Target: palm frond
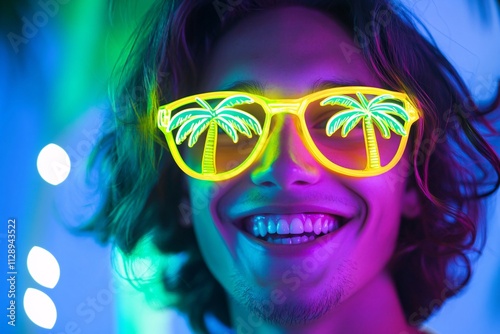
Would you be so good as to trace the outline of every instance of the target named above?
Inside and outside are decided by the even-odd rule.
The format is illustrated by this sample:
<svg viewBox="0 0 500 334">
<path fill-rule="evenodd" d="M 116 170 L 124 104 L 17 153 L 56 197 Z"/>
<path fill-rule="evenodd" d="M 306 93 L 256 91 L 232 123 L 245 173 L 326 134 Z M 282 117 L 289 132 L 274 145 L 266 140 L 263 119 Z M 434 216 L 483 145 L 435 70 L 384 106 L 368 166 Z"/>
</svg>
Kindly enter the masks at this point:
<svg viewBox="0 0 500 334">
<path fill-rule="evenodd" d="M 252 130 L 253 130 L 255 134 L 260 135 L 262 134 L 262 127 L 256 118 L 252 116 L 253 117 L 237 117 L 239 118 Z"/>
<path fill-rule="evenodd" d="M 390 115 L 388 114 L 376 111 L 372 111 L 372 115 L 373 115 L 380 118 L 389 128 L 391 130 L 397 134 L 401 136 L 405 136 L 407 134 L 403 126 L 395 119 Z"/>
<path fill-rule="evenodd" d="M 370 101 L 368 104 L 368 108 L 370 108 L 374 106 L 382 101 L 389 99 L 393 99 L 394 97 L 393 95 L 389 94 L 385 94 L 377 96 L 370 100 Z"/>
<path fill-rule="evenodd" d="M 327 98 L 320 102 L 321 107 L 329 104 L 330 105 L 338 105 L 342 106 L 346 108 L 358 109 L 362 109 L 362 107 L 360 103 L 354 99 L 348 96 L 333 96 Z"/>
<path fill-rule="evenodd" d="M 330 136 L 338 130 L 344 123 L 348 121 L 349 118 L 353 116 L 358 116 L 360 117 L 365 114 L 362 110 L 358 109 L 354 109 L 350 110 L 344 110 L 332 116 L 328 121 L 326 125 L 326 132 L 328 136 Z"/>
<path fill-rule="evenodd" d="M 408 121 L 409 121 L 409 115 L 405 108 L 395 103 L 392 103 L 389 102 L 385 103 L 380 103 L 372 107 L 371 110 L 382 112 L 389 114 L 393 114 L 398 116 L 402 118 L 403 120 Z"/>
<path fill-rule="evenodd" d="M 188 143 L 188 147 L 193 147 L 194 145 L 198 140 L 200 136 L 206 129 L 210 124 L 210 121 L 206 121 L 208 122 L 201 122 L 193 126 L 192 130 Z"/>
<path fill-rule="evenodd" d="M 254 102 L 255 101 L 251 98 L 247 96 L 243 95 L 234 95 L 229 97 L 228 97 L 221 101 L 215 108 L 216 112 L 223 108 L 231 107 L 235 105 L 244 104 L 250 104 Z"/>
<path fill-rule="evenodd" d="M 224 108 L 220 111 L 219 115 L 223 115 L 225 117 L 229 117 L 241 120 L 243 122 L 251 129 L 255 132 L 255 133 L 260 135 L 262 132 L 262 128 L 259 122 L 256 117 L 245 111 L 233 108 Z"/>
<path fill-rule="evenodd" d="M 166 128 L 167 131 L 169 132 L 173 130 L 181 125 L 186 121 L 192 117 L 195 116 L 212 117 L 211 113 L 208 111 L 204 109 L 196 108 L 190 108 L 182 111 L 174 115 L 170 120 Z"/>
<path fill-rule="evenodd" d="M 232 124 L 223 118 L 218 117 L 214 119 L 215 121 L 224 131 L 233 141 L 235 144 L 238 140 L 238 135 L 234 128 L 233 128 Z"/>
<path fill-rule="evenodd" d="M 244 121 L 237 117 L 229 115 L 219 115 L 218 118 L 222 118 L 229 122 L 235 129 L 241 133 L 245 134 L 248 138 L 252 138 L 252 133 L 249 129 L 249 128 Z"/>
<path fill-rule="evenodd" d="M 194 116 L 182 124 L 178 131 L 176 136 L 176 140 L 175 140 L 177 145 L 181 144 L 193 130 L 194 127 L 201 123 L 205 122 L 209 123 L 210 119 L 210 118 L 203 116 Z"/>
<path fill-rule="evenodd" d="M 209 103 L 202 99 L 198 97 L 195 98 L 195 99 L 199 105 L 204 107 L 207 111 L 211 112 L 211 114 L 212 114 L 214 110 L 210 105 Z"/>
<path fill-rule="evenodd" d="M 361 103 L 361 104 L 364 109 L 368 109 L 369 102 L 368 101 L 364 95 L 365 94 L 359 93 L 361 92 L 356 92 L 356 94 L 358 98 Z"/>
<path fill-rule="evenodd" d="M 359 115 L 354 115 L 348 118 L 344 123 L 344 125 L 342 129 L 341 136 L 344 138 L 348 135 L 351 130 L 354 129 L 359 122 L 362 118 L 363 114 L 357 114 Z"/>
<path fill-rule="evenodd" d="M 372 118 L 373 122 L 377 127 L 381 133 L 383 137 L 383 138 L 388 139 L 391 137 L 391 134 L 387 123 L 377 115 L 373 114 L 372 115 L 371 120 Z"/>
</svg>

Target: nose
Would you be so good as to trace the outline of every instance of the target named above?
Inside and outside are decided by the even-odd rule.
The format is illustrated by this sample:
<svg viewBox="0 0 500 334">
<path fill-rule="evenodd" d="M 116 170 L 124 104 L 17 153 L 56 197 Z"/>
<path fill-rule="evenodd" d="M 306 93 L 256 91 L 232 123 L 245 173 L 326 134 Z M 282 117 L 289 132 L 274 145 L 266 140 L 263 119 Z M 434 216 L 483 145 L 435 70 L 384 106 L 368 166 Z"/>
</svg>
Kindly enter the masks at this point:
<svg viewBox="0 0 500 334">
<path fill-rule="evenodd" d="M 253 169 L 250 175 L 252 182 L 257 185 L 267 187 L 290 190 L 300 187 L 314 184 L 319 181 L 321 169 L 318 162 L 316 161 L 303 142 L 300 135 L 300 127 L 298 119 L 292 115 L 286 114 L 281 114 L 274 117 L 271 125 L 270 132 L 265 148 Z"/>
</svg>

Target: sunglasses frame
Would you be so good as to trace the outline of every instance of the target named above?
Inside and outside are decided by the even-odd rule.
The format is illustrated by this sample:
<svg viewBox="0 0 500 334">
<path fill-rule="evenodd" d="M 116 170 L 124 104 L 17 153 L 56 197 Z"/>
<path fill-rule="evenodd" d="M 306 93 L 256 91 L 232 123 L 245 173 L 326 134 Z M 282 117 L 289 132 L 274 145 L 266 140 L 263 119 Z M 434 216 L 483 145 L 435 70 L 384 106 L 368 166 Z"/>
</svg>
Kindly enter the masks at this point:
<svg viewBox="0 0 500 334">
<path fill-rule="evenodd" d="M 420 118 L 422 113 L 406 93 L 397 92 L 375 87 L 355 86 L 342 86 L 318 91 L 296 99 L 271 99 L 256 94 L 238 91 L 222 91 L 202 93 L 185 97 L 162 106 L 158 109 L 157 126 L 164 134 L 170 151 L 174 160 L 184 173 L 194 178 L 202 180 L 221 181 L 235 177 L 245 171 L 263 152 L 269 135 L 270 125 L 273 116 L 278 114 L 285 113 L 296 115 L 300 121 L 301 131 L 300 135 L 306 146 L 318 162 L 331 171 L 344 175 L 356 177 L 365 177 L 383 174 L 395 166 L 400 160 L 406 147 L 411 126 Z M 331 161 L 318 149 L 309 132 L 304 115 L 310 102 L 340 95 L 357 95 L 356 94 L 379 96 L 389 94 L 392 98 L 403 102 L 408 118 L 404 125 L 405 135 L 401 135 L 401 141 L 398 149 L 391 161 L 387 165 L 374 168 L 369 167 L 369 157 L 367 153 L 367 167 L 362 170 L 351 169 L 337 165 Z M 224 99 L 232 96 L 244 96 L 250 98 L 261 106 L 266 114 L 261 134 L 251 154 L 236 168 L 221 173 L 209 174 L 195 171 L 186 164 L 180 153 L 172 132 L 167 130 L 172 111 L 185 104 L 195 103 L 197 98 L 205 100 L 212 99 Z M 366 129 L 363 121 L 365 147 L 368 147 Z M 374 130 L 378 131 L 375 125 Z"/>
</svg>

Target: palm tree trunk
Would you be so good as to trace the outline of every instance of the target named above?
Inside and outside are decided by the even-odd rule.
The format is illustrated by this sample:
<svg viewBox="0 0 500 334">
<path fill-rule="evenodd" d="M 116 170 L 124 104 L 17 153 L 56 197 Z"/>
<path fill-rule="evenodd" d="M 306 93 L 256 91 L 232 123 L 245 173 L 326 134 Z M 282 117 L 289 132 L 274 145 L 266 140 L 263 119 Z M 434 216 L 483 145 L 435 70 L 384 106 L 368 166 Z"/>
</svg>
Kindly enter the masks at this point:
<svg viewBox="0 0 500 334">
<path fill-rule="evenodd" d="M 216 152 L 215 147 L 217 139 L 217 126 L 216 122 L 211 121 L 205 142 L 203 154 L 202 159 L 202 174 L 215 174 L 216 170 L 215 161 L 215 154 Z"/>
<path fill-rule="evenodd" d="M 374 127 L 370 116 L 365 116 L 364 121 L 367 139 L 367 148 L 366 146 L 368 163 L 370 168 L 380 168 L 380 160 L 377 140 L 375 134 Z"/>
</svg>

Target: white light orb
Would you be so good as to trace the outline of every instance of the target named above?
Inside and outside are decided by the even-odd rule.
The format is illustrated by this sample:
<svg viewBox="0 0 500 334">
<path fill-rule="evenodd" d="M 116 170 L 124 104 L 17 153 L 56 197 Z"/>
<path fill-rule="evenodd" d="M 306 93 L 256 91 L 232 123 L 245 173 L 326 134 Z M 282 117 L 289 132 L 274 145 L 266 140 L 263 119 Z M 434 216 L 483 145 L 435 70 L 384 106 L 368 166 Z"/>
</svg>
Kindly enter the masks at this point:
<svg viewBox="0 0 500 334">
<path fill-rule="evenodd" d="M 51 143 L 44 147 L 39 153 L 37 161 L 37 168 L 40 175 L 46 182 L 53 185 L 57 185 L 66 180 L 70 172 L 71 164 L 69 156 L 65 150 L 59 146 Z"/>
<path fill-rule="evenodd" d="M 28 288 L 25 293 L 23 303 L 25 312 L 30 320 L 34 323 L 40 327 L 48 329 L 52 329 L 56 323 L 57 317 L 57 311 L 54 303 L 48 295 L 38 289 Z"/>
<path fill-rule="evenodd" d="M 39 284 L 47 288 L 54 288 L 58 282 L 60 277 L 60 267 L 57 260 L 52 253 L 43 248 L 36 246 L 34 246 L 30 251 L 27 258 L 27 264 L 28 270 L 33 279 Z"/>
</svg>

